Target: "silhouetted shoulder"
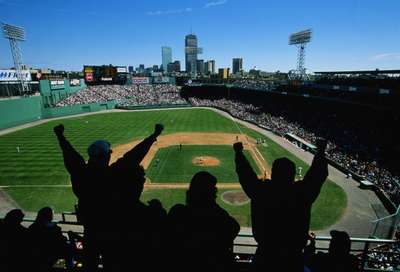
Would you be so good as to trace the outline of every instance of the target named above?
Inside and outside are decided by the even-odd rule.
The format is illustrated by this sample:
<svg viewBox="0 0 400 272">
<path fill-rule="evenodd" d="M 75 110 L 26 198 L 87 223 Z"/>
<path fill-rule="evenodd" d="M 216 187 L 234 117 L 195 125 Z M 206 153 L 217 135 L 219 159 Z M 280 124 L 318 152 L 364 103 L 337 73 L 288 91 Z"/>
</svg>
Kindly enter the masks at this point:
<svg viewBox="0 0 400 272">
<path fill-rule="evenodd" d="M 176 204 L 170 209 L 168 213 L 168 217 L 173 218 L 174 218 L 182 216 L 187 215 L 187 207 L 183 204 Z"/>
</svg>

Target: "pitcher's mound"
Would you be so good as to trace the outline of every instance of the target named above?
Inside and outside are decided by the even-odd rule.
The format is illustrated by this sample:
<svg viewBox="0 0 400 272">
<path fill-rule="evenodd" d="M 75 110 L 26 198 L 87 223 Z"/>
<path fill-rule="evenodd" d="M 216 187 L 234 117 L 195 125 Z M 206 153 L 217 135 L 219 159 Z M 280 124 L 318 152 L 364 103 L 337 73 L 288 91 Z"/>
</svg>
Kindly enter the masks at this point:
<svg viewBox="0 0 400 272">
<path fill-rule="evenodd" d="M 197 166 L 216 166 L 220 165 L 220 161 L 217 158 L 209 156 L 199 156 L 201 157 L 197 157 L 193 158 L 192 163 Z"/>
<path fill-rule="evenodd" d="M 245 194 L 243 191 L 235 190 L 230 190 L 232 191 L 227 191 L 222 194 L 222 196 L 221 196 L 223 201 L 228 204 L 238 206 L 247 204 L 250 200 Z"/>
</svg>

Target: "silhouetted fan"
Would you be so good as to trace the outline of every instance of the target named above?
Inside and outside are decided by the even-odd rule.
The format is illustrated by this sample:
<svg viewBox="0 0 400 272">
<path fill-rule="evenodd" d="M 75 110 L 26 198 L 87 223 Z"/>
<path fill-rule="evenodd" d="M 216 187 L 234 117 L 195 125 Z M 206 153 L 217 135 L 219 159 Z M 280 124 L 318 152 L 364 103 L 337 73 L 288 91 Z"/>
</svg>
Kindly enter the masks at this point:
<svg viewBox="0 0 400 272">
<path fill-rule="evenodd" d="M 67 269 L 73 269 L 73 247 L 67 242 L 67 238 L 63 236 L 61 228 L 52 222 L 53 220 L 53 210 L 49 207 L 44 207 L 38 211 L 37 216 L 34 223 L 29 226 L 29 243 L 32 248 L 32 269 L 40 271 L 49 271 L 59 258 L 65 259 Z"/>
<path fill-rule="evenodd" d="M 7 271 L 5 272 L 14 271 L 29 271 L 30 259 L 30 253 L 28 239 L 29 238 L 27 229 L 23 226 L 21 224 L 25 215 L 20 209 L 13 209 L 7 213 L 5 217 L 1 223 L 0 221 L 0 271 Z"/>
<path fill-rule="evenodd" d="M 148 207 L 138 201 L 145 181 L 143 168 L 139 165 L 151 147 L 163 130 L 163 125 L 157 124 L 153 133 L 126 153 L 113 164 L 109 165 L 112 150 L 110 143 L 104 140 L 99 140 L 92 143 L 88 148 L 89 161 L 86 163 L 82 156 L 78 153 L 64 136 L 64 125 L 53 127 L 63 153 L 65 167 L 70 173 L 73 191 L 78 199 L 78 216 L 84 227 L 84 259 L 83 266 L 86 271 L 95 271 L 98 266 L 100 254 L 105 269 L 122 270 L 124 265 L 116 252 L 116 247 L 127 241 L 131 241 L 130 248 L 145 244 L 144 239 L 150 239 L 150 235 L 146 236 L 150 230 L 146 229 L 153 219 Z M 136 261 L 143 261 L 140 257 L 132 254 Z M 134 226 L 129 232 L 127 226 Z"/>
<path fill-rule="evenodd" d="M 282 158 L 275 160 L 272 167 L 271 180 L 267 181 L 260 180 L 243 153 L 243 146 L 241 142 L 234 144 L 236 168 L 239 179 L 244 191 L 251 200 L 251 214 L 253 235 L 258 244 L 254 265 L 255 271 L 265 271 L 272 268 L 271 264 L 279 264 L 280 269 L 288 269 L 284 271 L 303 271 L 303 258 L 302 251 L 306 244 L 310 225 L 310 215 L 312 205 L 318 196 L 321 188 L 328 175 L 327 161 L 324 155 L 326 144 L 326 140 L 319 140 L 317 144 L 318 149 L 311 166 L 303 180 L 295 182 L 295 164 L 287 158 Z"/>
<path fill-rule="evenodd" d="M 350 253 L 351 247 L 351 241 L 349 236 L 347 232 L 343 231 L 332 230 L 330 233 L 332 238 L 330 242 L 329 247 L 328 253 L 319 252 L 315 253 L 316 250 L 315 245 L 315 240 L 310 241 L 312 242 L 307 247 L 307 251 L 314 253 L 309 257 L 309 261 L 308 265 L 313 272 L 355 272 L 359 271 L 359 262 L 358 258 Z"/>
<path fill-rule="evenodd" d="M 168 224 L 169 242 L 172 247 L 169 259 L 171 265 L 170 269 L 181 271 L 234 271 L 234 260 L 232 251 L 233 247 L 233 241 L 239 232 L 240 228 L 239 224 L 223 209 L 216 202 L 217 190 L 216 186 L 217 178 L 204 170 L 195 174 L 192 179 L 188 190 L 186 194 L 186 205 L 178 204 L 172 207 L 168 215 Z"/>
</svg>

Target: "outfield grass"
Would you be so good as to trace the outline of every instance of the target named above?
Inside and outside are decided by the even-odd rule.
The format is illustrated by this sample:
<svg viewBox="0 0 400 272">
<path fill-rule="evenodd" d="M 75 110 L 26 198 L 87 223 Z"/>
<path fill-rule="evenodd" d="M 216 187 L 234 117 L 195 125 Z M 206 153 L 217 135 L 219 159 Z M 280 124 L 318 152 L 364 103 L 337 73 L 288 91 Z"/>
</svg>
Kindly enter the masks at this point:
<svg viewBox="0 0 400 272">
<path fill-rule="evenodd" d="M 217 132 L 240 133 L 238 126 L 245 133 L 254 138 L 266 138 L 268 147 L 259 146 L 260 151 L 270 165 L 275 158 L 285 156 L 294 161 L 297 166 L 302 166 L 304 172 L 309 168 L 305 163 L 264 136 L 256 132 L 236 124 L 229 119 L 207 109 L 186 109 L 178 110 L 109 113 L 85 116 L 53 121 L 5 135 L 0 137 L 0 185 L 38 185 L 69 184 L 69 177 L 63 165 L 62 156 L 52 131 L 53 127 L 62 122 L 66 128 L 65 135 L 81 154 L 86 157 L 86 148 L 93 141 L 99 139 L 106 139 L 114 145 L 120 144 L 143 138 L 151 133 L 155 123 L 163 123 L 165 127 L 164 135 L 179 132 Z M 27 211 L 36 211 L 44 206 L 53 206 L 57 212 L 64 211 L 71 211 L 76 200 L 72 193 L 71 188 L 45 188 L 35 187 L 25 188 L 10 187 L 5 190 Z M 312 229 L 319 229 L 329 226 L 339 219 L 347 205 L 346 196 L 342 189 L 334 183 L 327 181 L 313 209 Z M 184 190 L 150 190 L 143 193 L 143 200 L 155 194 L 166 206 L 184 200 Z M 225 207 L 245 226 L 249 224 L 249 206 L 227 206 L 226 202 L 220 204 Z M 15 149 L 20 146 L 20 153 Z M 149 176 L 155 173 L 148 171 Z"/>
<path fill-rule="evenodd" d="M 186 183 L 190 181 L 192 177 L 196 172 L 203 171 L 207 171 L 216 176 L 219 182 L 237 182 L 238 178 L 235 170 L 234 157 L 234 152 L 232 146 L 224 145 L 184 145 L 180 151 L 179 146 L 172 146 L 160 149 L 156 154 L 146 172 L 152 182 L 171 183 L 182 182 Z M 193 158 L 202 156 L 209 156 L 217 158 L 220 162 L 220 165 L 216 166 L 199 166 L 192 163 Z M 259 174 L 260 171 L 249 152 L 245 149 L 245 153 L 249 159 L 252 166 Z"/>
<path fill-rule="evenodd" d="M 50 206 L 54 208 L 55 212 L 73 211 L 73 206 L 77 200 L 71 189 L 59 188 L 43 188 L 32 190 L 29 188 L 7 188 L 7 193 L 19 203 L 24 210 L 31 211 L 36 211 L 45 206 Z M 312 210 L 311 225 L 311 230 L 320 230 L 334 224 L 341 215 L 346 204 L 346 196 L 341 188 L 332 183 L 326 183 L 323 188 L 319 197 L 314 205 Z M 185 203 L 185 194 L 186 190 L 182 189 L 153 189 L 149 190 L 145 190 L 140 198 L 144 203 L 155 198 L 161 200 L 164 207 L 168 210 L 174 205 L 178 203 Z M 218 204 L 228 211 L 243 227 L 251 226 L 250 209 L 250 204 L 246 204 L 238 206 L 229 205 L 221 199 L 221 194 L 228 190 L 219 190 L 218 195 Z"/>
<path fill-rule="evenodd" d="M 311 230 L 319 230 L 324 229 L 334 224 L 341 215 L 346 205 L 346 196 L 343 190 L 338 186 L 332 183 L 326 183 L 321 191 L 319 198 L 313 206 L 311 216 Z M 162 200 L 164 207 L 168 210 L 174 205 L 178 203 L 185 203 L 185 190 L 181 189 L 153 189 L 144 192 L 141 199 L 145 202 L 154 198 Z M 238 206 L 230 205 L 222 200 L 221 196 L 226 190 L 219 190 L 217 201 L 219 205 L 220 205 L 239 222 L 241 226 L 251 226 L 250 207 L 250 203 Z"/>
</svg>

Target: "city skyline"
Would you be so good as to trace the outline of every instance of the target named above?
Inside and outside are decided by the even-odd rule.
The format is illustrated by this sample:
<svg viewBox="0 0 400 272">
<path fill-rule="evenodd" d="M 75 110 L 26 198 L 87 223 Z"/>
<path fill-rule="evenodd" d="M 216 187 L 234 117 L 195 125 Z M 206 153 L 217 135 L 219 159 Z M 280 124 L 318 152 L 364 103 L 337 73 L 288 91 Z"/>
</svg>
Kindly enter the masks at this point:
<svg viewBox="0 0 400 272">
<path fill-rule="evenodd" d="M 399 1 L 389 0 L 381 4 L 371 0 L 363 1 L 347 1 L 341 0 L 330 3 L 321 3 L 317 1 L 309 1 L 305 3 L 269 1 L 250 1 L 243 2 L 238 0 L 206 1 L 170 1 L 166 3 L 159 1 L 133 4 L 126 0 L 116 1 L 112 8 L 104 1 L 89 0 L 82 3 L 77 1 L 57 2 L 46 0 L 40 5 L 31 5 L 25 0 L 6 1 L 0 0 L 0 21 L 26 27 L 27 41 L 21 45 L 23 56 L 23 63 L 30 67 L 49 68 L 60 70 L 82 70 L 83 65 L 96 65 L 107 64 L 133 66 L 144 64 L 148 67 L 161 64 L 159 52 L 161 46 L 166 45 L 172 48 L 175 60 L 185 63 L 183 38 L 190 33 L 196 34 L 200 45 L 204 50 L 201 60 L 215 59 L 219 67 L 231 67 L 232 59 L 239 56 L 244 59 L 243 69 L 247 71 L 255 67 L 265 71 L 287 71 L 296 68 L 296 48 L 288 46 L 288 38 L 291 33 L 308 28 L 313 28 L 313 39 L 307 48 L 306 65 L 307 71 L 338 70 L 398 69 L 400 65 L 400 25 L 396 11 L 400 9 Z M 7 68 L 13 65 L 8 42 L 2 37 L 0 41 L 0 67 Z M 218 22 L 227 22 L 235 17 L 228 28 L 220 28 Z"/>
</svg>

